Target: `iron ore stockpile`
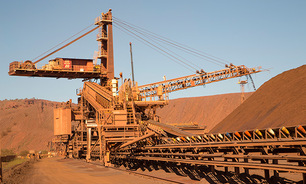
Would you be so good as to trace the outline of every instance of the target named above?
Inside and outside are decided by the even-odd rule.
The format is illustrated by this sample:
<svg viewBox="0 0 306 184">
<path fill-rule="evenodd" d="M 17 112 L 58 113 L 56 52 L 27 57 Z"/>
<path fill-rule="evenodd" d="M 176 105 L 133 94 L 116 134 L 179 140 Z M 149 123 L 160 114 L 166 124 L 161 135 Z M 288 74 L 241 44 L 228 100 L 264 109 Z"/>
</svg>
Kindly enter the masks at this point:
<svg viewBox="0 0 306 184">
<path fill-rule="evenodd" d="M 204 133 L 204 129 L 200 127 L 187 128 L 164 124 L 157 114 L 157 110 L 169 104 L 169 93 L 234 78 L 246 77 L 253 82 L 251 75 L 263 71 L 261 67 L 247 67 L 243 65 L 237 66 L 215 58 L 211 61 L 218 65 L 223 64 L 224 68 L 216 71 L 207 72 L 202 69 L 197 69 L 181 61 L 177 60 L 188 67 L 194 74 L 147 84 L 140 85 L 133 79 L 124 79 L 122 73 L 115 78 L 113 50 L 113 25 L 143 39 L 152 37 L 151 33 L 112 16 L 112 11 L 110 10 L 95 19 L 94 28 L 65 45 L 36 61 L 11 62 L 8 75 L 75 79 L 79 78 L 84 80 L 83 88 L 77 91 L 78 103 L 73 105 L 71 100 L 54 110 L 54 133 L 55 137 L 50 144 L 50 149 L 59 155 L 68 158 L 84 159 L 89 162 L 99 160 L 101 165 L 106 166 L 124 167 L 130 170 L 162 170 L 184 176 L 188 176 L 194 180 L 200 180 L 204 178 L 211 182 L 234 182 L 254 183 L 257 181 L 252 176 L 254 169 L 263 171 L 264 178 L 268 181 L 274 182 L 284 177 L 283 172 L 291 172 L 298 173 L 302 180 L 306 183 L 306 141 L 305 120 L 301 120 L 303 113 L 303 94 L 305 94 L 305 74 L 305 67 L 287 72 L 268 82 L 252 95 L 242 107 L 246 110 L 245 119 L 237 119 L 234 124 L 228 125 L 236 128 L 229 132 L 220 131 L 213 133 Z M 50 60 L 48 64 L 40 69 L 36 67 L 37 63 L 94 31 L 99 30 L 97 37 L 99 49 L 95 60 L 70 58 L 63 57 Z M 251 128 L 244 131 L 235 130 L 239 123 L 253 123 L 254 126 L 244 126 Z M 252 116 L 253 107 L 265 109 L 263 116 L 259 113 Z M 191 51 L 185 47 L 179 47 L 185 52 L 204 56 L 195 49 Z M 267 121 L 279 123 L 267 127 L 260 124 Z M 275 118 L 270 120 L 270 114 L 276 117 L 276 112 L 288 117 Z M 283 121 L 289 121 L 291 126 L 277 127 L 283 125 Z M 223 169 L 224 175 L 220 178 L 218 168 Z M 286 108 L 286 113 L 277 109 Z M 179 46 L 168 40 L 172 45 Z"/>
<path fill-rule="evenodd" d="M 250 97 L 240 106 L 236 109 L 222 121 L 211 130 L 211 132 L 241 131 L 249 129 L 264 128 L 299 125 L 300 124 L 305 125 L 306 123 L 306 64 L 295 69 L 290 70 L 276 76 L 264 84 Z"/>
<path fill-rule="evenodd" d="M 157 110 L 157 115 L 161 116 L 161 122 L 181 127 L 190 127 L 198 125 L 199 126 L 205 128 L 205 132 L 209 131 L 240 105 L 241 103 L 241 93 L 233 93 L 231 94 L 226 94 L 209 96 L 195 97 L 183 98 L 170 100 L 169 105 Z M 244 97 L 249 98 L 252 93 L 246 93 Z"/>
</svg>

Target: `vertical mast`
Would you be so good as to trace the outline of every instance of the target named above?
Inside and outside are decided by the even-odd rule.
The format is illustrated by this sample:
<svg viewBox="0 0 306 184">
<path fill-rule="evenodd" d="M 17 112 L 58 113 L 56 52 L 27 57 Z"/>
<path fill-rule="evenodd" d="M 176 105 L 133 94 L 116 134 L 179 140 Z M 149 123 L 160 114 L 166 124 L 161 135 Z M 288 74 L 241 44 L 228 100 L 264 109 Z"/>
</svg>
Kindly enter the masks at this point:
<svg viewBox="0 0 306 184">
<path fill-rule="evenodd" d="M 132 77 L 132 85 L 134 86 L 135 79 L 134 78 L 134 72 L 133 61 L 132 48 L 132 44 L 130 41 L 130 51 L 131 59 L 131 63 Z"/>
<path fill-rule="evenodd" d="M 104 71 L 107 71 L 107 80 L 101 78 L 101 85 L 105 85 L 107 81 L 108 80 L 112 80 L 114 77 L 114 67 L 113 46 L 113 42 L 112 21 L 112 15 L 111 8 L 106 14 L 102 13 L 101 17 L 96 18 L 95 24 L 99 26 L 99 32 L 97 36 L 97 40 L 99 43 L 99 52 L 98 57 L 101 61 L 101 63 L 100 67 L 101 73 L 104 73 Z"/>
</svg>

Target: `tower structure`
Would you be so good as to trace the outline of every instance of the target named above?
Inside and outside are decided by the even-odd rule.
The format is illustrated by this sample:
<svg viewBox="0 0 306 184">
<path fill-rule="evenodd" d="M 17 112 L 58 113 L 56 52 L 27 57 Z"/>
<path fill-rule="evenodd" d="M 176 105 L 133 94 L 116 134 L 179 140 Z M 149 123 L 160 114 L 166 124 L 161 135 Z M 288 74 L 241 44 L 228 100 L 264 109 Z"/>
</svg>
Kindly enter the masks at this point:
<svg viewBox="0 0 306 184">
<path fill-rule="evenodd" d="M 100 67 L 101 73 L 106 70 L 107 72 L 107 79 L 103 78 L 101 78 L 101 85 L 106 85 L 106 84 L 108 80 L 112 80 L 114 77 L 114 67 L 113 46 L 113 42 L 112 15 L 111 9 L 106 13 L 102 13 L 101 16 L 97 17 L 94 24 L 99 26 L 99 32 L 97 35 L 97 41 L 99 42 L 99 46 L 98 57 L 101 61 L 101 63 Z"/>
<path fill-rule="evenodd" d="M 238 84 L 240 84 L 241 88 L 241 105 L 245 100 L 245 88 L 244 87 L 246 83 L 247 85 L 248 81 L 246 80 L 239 80 Z"/>
</svg>

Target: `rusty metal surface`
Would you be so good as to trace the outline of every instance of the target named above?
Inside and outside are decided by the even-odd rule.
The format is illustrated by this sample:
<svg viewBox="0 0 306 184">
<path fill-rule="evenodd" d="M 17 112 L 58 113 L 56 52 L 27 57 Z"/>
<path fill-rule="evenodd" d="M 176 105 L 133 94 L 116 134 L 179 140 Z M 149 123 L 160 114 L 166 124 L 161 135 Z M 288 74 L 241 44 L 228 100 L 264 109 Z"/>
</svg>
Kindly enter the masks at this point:
<svg viewBox="0 0 306 184">
<path fill-rule="evenodd" d="M 71 133 L 71 109 L 69 108 L 57 108 L 59 109 L 54 109 L 54 135 L 70 135 Z"/>
<path fill-rule="evenodd" d="M 103 67 L 107 69 L 107 76 L 108 80 L 110 80 L 114 78 L 114 66 L 113 47 L 113 43 L 112 18 L 112 14 L 111 9 L 106 13 L 102 13 L 102 15 L 96 18 L 95 23 L 95 25 L 97 25 L 100 27 L 99 32 L 97 36 L 97 41 L 99 41 L 99 52 L 98 57 L 101 61 L 101 71 Z"/>
</svg>

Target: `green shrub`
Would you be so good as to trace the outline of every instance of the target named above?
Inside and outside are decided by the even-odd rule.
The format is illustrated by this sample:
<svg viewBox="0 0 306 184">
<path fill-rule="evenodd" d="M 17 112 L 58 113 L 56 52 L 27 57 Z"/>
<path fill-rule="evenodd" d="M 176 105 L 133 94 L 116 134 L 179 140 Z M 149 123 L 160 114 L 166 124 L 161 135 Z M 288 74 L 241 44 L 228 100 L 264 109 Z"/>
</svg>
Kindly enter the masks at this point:
<svg viewBox="0 0 306 184">
<path fill-rule="evenodd" d="M 22 156 L 26 156 L 30 153 L 29 152 L 28 150 L 24 150 L 20 152 L 19 155 Z"/>
<path fill-rule="evenodd" d="M 1 155 L 3 156 L 12 155 L 16 155 L 14 151 L 9 149 L 1 149 Z"/>
<path fill-rule="evenodd" d="M 12 132 L 11 127 L 8 127 L 7 129 L 7 133 L 8 133 Z"/>
<path fill-rule="evenodd" d="M 41 150 L 41 154 L 48 154 L 48 151 L 47 150 L 43 150 L 42 152 Z"/>
</svg>

